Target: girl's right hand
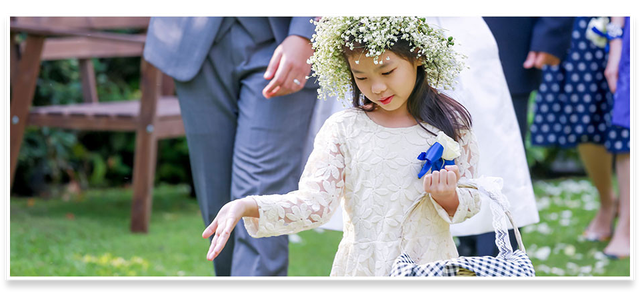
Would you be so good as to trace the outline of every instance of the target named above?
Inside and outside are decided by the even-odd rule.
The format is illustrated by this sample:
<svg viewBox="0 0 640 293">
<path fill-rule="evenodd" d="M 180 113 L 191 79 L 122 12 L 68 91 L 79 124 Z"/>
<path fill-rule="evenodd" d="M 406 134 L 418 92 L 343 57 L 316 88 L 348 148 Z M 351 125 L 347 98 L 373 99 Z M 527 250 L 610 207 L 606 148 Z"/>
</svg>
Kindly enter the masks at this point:
<svg viewBox="0 0 640 293">
<path fill-rule="evenodd" d="M 253 216 L 253 211 L 257 211 L 257 205 L 254 199 L 248 198 L 241 199 L 232 201 L 224 205 L 210 225 L 203 231 L 202 236 L 204 238 L 208 238 L 215 233 L 215 235 L 212 240 L 207 255 L 207 259 L 211 261 L 216 258 L 224 247 L 228 240 L 232 231 L 240 219 L 245 216 Z"/>
</svg>

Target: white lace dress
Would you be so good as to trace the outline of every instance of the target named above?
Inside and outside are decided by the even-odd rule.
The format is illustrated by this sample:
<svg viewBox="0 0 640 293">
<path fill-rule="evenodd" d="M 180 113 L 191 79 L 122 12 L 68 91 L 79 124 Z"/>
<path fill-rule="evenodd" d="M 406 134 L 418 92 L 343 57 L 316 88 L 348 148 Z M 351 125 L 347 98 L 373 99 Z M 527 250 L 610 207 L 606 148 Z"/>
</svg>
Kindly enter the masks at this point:
<svg viewBox="0 0 640 293">
<path fill-rule="evenodd" d="M 331 115 L 317 134 L 312 151 L 299 183 L 299 189 L 283 195 L 253 196 L 259 207 L 259 218 L 243 218 L 246 227 L 252 237 L 265 237 L 293 233 L 317 227 L 329 220 L 336 209 L 343 207 L 343 236 L 334 260 L 330 276 L 387 276 L 395 259 L 402 251 L 406 252 L 419 264 L 458 256 L 454 242 L 449 230 L 449 224 L 461 222 L 477 213 L 480 207 L 480 197 L 476 190 L 461 188 L 457 190 L 460 204 L 452 218 L 439 204 L 424 192 L 423 181 L 416 176 L 424 163 L 416 158 L 435 142 L 435 136 L 427 132 L 418 125 L 402 128 L 386 128 L 375 123 L 361 110 L 350 109 Z M 455 160 L 463 177 L 474 178 L 478 157 L 478 150 L 475 138 L 472 132 L 465 130 L 459 143 L 463 150 L 461 156 Z M 415 201 L 421 201 L 407 219 L 401 231 L 403 218 Z M 438 129 L 428 124 L 422 124 L 437 135 Z"/>
</svg>

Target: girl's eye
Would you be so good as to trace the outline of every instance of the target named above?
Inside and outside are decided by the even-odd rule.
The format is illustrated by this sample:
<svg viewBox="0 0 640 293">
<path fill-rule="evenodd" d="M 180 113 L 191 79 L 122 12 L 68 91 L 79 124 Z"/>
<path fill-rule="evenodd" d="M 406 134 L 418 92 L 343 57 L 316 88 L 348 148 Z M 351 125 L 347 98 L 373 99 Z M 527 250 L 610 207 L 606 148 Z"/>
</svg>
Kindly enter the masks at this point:
<svg viewBox="0 0 640 293">
<path fill-rule="evenodd" d="M 382 75 L 388 75 L 392 73 L 395 69 L 391 70 L 387 72 L 382 73 Z"/>
<path fill-rule="evenodd" d="M 363 77 L 355 77 L 356 80 L 364 80 L 367 78 Z"/>
</svg>

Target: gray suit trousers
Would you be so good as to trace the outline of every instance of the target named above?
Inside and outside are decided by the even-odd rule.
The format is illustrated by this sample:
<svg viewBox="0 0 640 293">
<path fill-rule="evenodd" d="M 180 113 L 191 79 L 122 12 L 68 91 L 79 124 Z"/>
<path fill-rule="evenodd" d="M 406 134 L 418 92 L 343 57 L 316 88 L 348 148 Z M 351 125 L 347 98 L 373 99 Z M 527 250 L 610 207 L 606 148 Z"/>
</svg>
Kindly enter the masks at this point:
<svg viewBox="0 0 640 293">
<path fill-rule="evenodd" d="M 230 28 L 217 37 L 200 71 L 193 79 L 186 82 L 175 81 L 185 127 L 195 188 L 205 226 L 210 224 L 222 206 L 231 200 L 253 195 L 283 194 L 296 189 L 301 172 L 301 163 L 303 143 L 307 133 L 316 97 L 316 88 L 311 85 L 296 93 L 267 100 L 260 91 L 270 82 L 262 77 L 277 45 L 274 39 L 257 43 L 243 26 L 236 21 Z M 217 276 L 274 276 L 287 274 L 288 260 L 288 235 L 256 239 L 249 236 L 241 220 L 218 258 L 213 261 Z M 207 251 L 202 251 L 203 258 Z"/>
</svg>

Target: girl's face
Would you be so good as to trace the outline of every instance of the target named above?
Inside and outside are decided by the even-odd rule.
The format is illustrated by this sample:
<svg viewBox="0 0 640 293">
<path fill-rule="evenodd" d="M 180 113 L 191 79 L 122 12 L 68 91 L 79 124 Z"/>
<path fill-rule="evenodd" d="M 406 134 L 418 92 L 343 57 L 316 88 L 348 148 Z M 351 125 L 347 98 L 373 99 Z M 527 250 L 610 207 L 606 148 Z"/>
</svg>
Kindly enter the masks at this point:
<svg viewBox="0 0 640 293">
<path fill-rule="evenodd" d="M 382 60 L 382 64 L 374 64 L 373 57 L 365 57 L 365 54 L 354 54 L 348 57 L 348 61 L 356 83 L 360 91 L 370 100 L 376 104 L 384 111 L 397 113 L 408 112 L 406 105 L 407 101 L 415 86 L 417 71 L 419 66 L 418 62 L 411 62 L 406 60 L 392 52 L 388 50 L 377 59 Z"/>
</svg>

